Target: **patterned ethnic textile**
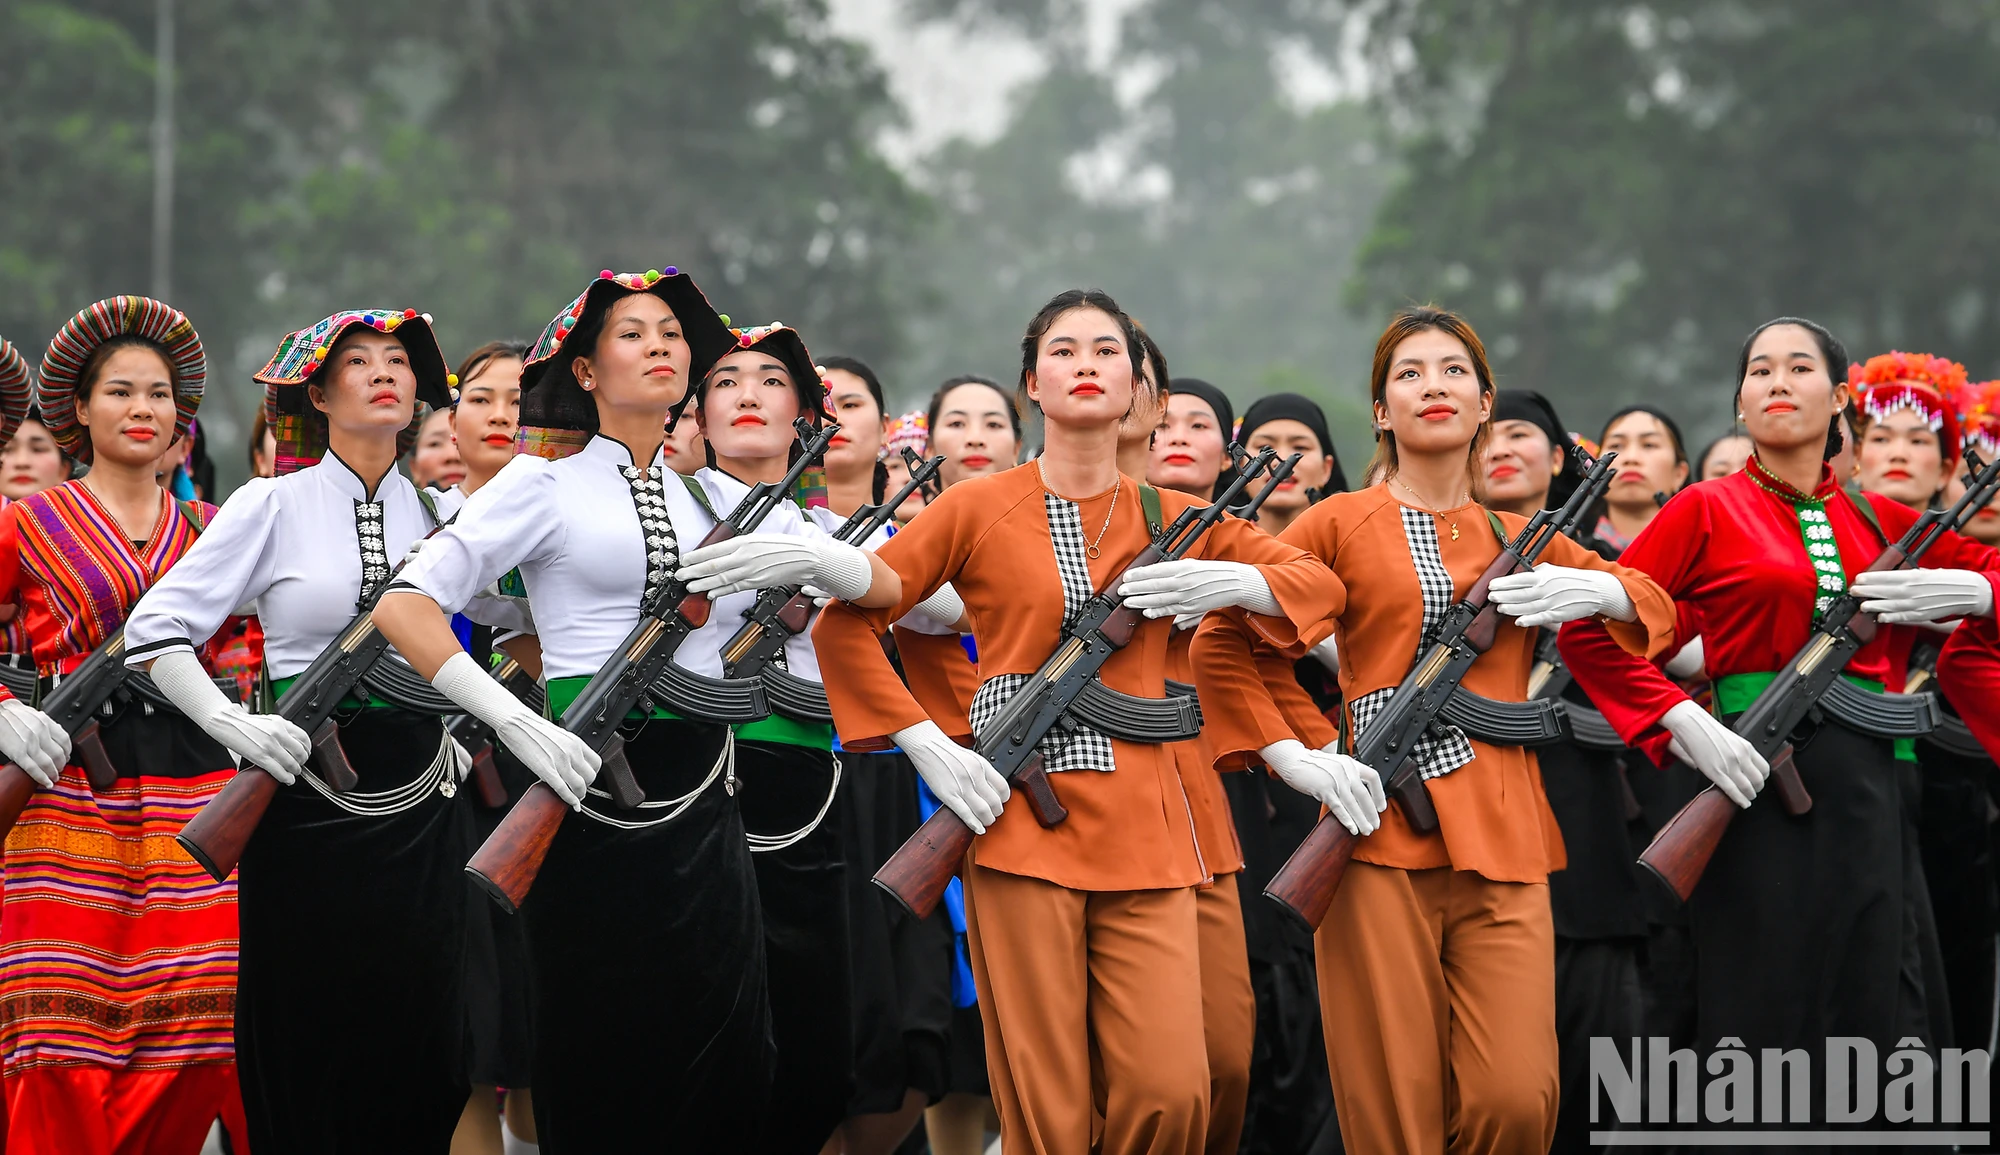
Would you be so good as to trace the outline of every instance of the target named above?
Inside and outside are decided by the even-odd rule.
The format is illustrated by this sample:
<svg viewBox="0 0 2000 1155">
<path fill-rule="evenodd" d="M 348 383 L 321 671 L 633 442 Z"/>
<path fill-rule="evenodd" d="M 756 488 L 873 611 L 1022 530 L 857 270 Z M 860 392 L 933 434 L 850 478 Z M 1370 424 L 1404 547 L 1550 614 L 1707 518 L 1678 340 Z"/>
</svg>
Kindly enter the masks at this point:
<svg viewBox="0 0 2000 1155">
<path fill-rule="evenodd" d="M 87 1063 L 134 1071 L 233 1061 L 232 1029 L 237 967 L 236 882 L 216 884 L 173 841 L 180 828 L 235 772 L 221 748 L 187 739 L 192 723 L 131 704 L 104 724 L 107 746 L 121 776 L 111 788 L 94 794 L 78 766 L 67 767 L 55 788 L 38 792 L 5 842 L 5 904 L 0 909 L 0 1062 L 9 1078 L 35 1067 Z M 169 500 L 146 542 L 135 549 L 79 481 L 72 481 L 13 503 L 0 513 L 0 600 L 19 599 L 43 678 L 73 668 L 119 626 L 139 594 L 193 545 L 199 529 Z M 201 506 L 204 522 L 215 507 Z"/>
</svg>

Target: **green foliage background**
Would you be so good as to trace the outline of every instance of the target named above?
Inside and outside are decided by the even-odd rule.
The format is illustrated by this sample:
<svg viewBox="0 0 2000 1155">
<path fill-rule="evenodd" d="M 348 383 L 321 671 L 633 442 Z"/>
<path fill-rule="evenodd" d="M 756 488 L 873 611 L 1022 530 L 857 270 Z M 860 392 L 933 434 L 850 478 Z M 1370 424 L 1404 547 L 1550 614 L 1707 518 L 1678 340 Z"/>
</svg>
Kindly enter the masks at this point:
<svg viewBox="0 0 2000 1155">
<path fill-rule="evenodd" d="M 175 301 L 195 319 L 211 351 L 213 400 L 204 412 L 225 477 L 238 473 L 256 369 L 282 332 L 344 305 L 414 306 L 434 312 L 451 357 L 494 335 L 530 336 L 598 269 L 680 264 L 735 318 L 798 323 L 818 351 L 870 359 L 902 402 L 916 404 L 943 376 L 968 370 L 1013 379 L 1021 323 L 1050 293 L 1077 283 L 1108 288 L 1162 340 L 1176 373 L 1208 377 L 1240 398 L 1284 387 L 1318 396 L 1352 465 L 1368 451 L 1365 379 L 1374 334 L 1394 306 L 1429 299 L 1465 311 L 1486 338 L 1503 385 L 1543 389 L 1581 432 L 1630 399 L 1664 400 L 1702 438 L 1726 426 L 1735 343 L 1755 322 L 1789 312 L 1828 321 L 1857 354 L 1916 347 L 1965 360 L 1976 379 L 2000 373 L 2000 216 L 2000 4 L 1992 0 L 1675 0 L 1622 6 L 1575 0 L 1126 0 L 1112 45 L 1090 44 L 1083 0 L 900 0 L 899 18 L 1030 40 L 1046 66 L 1012 95 L 1009 120 L 993 140 L 951 142 L 900 167 L 878 145 L 901 116 L 880 59 L 835 33 L 821 0 L 444 0 L 398 5 L 291 0 L 179 3 Z M 34 357 L 64 317 L 92 299 L 149 288 L 153 4 L 140 0 L 9 0 L 0 14 L 0 329 Z"/>
</svg>

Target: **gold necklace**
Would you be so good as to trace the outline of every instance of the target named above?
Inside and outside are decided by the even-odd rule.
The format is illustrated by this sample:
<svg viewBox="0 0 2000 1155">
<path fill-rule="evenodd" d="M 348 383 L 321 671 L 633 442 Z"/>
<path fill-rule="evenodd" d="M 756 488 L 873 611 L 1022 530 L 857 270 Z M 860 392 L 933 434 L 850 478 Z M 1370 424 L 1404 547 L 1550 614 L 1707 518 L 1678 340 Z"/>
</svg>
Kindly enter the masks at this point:
<svg viewBox="0 0 2000 1155">
<path fill-rule="evenodd" d="M 1100 546 L 1114 514 L 1122 484 L 1114 483 L 1112 499 L 1103 524 L 1095 540 L 1087 545 L 1086 554 L 1089 559 L 1096 560 L 1101 556 Z M 1041 459 L 1037 458 L 1038 471 L 1045 489 L 1051 492 L 1055 492 L 1049 484 Z M 1065 501 L 1070 500 L 1057 492 Z"/>
<path fill-rule="evenodd" d="M 1460 530 L 1454 518 L 1448 514 L 1427 505 L 1423 498 L 1397 476 L 1391 479 L 1409 494 L 1419 508 L 1435 517 L 1444 519 L 1450 528 L 1450 540 L 1457 541 L 1460 537 Z M 1461 498 L 1461 506 L 1470 500 L 1468 489 Z"/>
</svg>

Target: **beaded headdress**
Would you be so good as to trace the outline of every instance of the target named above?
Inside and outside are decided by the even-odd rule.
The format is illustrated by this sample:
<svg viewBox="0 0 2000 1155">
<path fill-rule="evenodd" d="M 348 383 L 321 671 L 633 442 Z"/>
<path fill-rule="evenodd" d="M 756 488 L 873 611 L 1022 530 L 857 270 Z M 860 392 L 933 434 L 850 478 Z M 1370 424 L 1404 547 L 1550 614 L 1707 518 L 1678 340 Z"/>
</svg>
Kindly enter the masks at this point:
<svg viewBox="0 0 2000 1155">
<path fill-rule="evenodd" d="M 316 464 L 327 452 L 328 426 L 326 416 L 312 405 L 306 391 L 342 337 L 354 326 L 364 326 L 380 333 L 397 333 L 408 355 L 416 382 L 416 405 L 411 423 L 399 434 L 398 454 L 407 453 L 432 408 L 450 408 L 457 379 L 448 368 L 434 334 L 431 316 L 414 310 L 351 309 L 339 311 L 306 328 L 287 334 L 265 367 L 252 376 L 266 386 L 265 416 L 277 446 L 273 470 L 280 476 Z"/>
<path fill-rule="evenodd" d="M 1849 366 L 1848 382 L 1855 392 L 1854 405 L 1872 420 L 1881 420 L 1902 409 L 1917 413 L 1938 436 L 1947 467 L 1959 457 L 1961 438 L 1953 397 L 1966 387 L 1967 375 L 1963 364 L 1927 354 L 1892 351 Z"/>
</svg>

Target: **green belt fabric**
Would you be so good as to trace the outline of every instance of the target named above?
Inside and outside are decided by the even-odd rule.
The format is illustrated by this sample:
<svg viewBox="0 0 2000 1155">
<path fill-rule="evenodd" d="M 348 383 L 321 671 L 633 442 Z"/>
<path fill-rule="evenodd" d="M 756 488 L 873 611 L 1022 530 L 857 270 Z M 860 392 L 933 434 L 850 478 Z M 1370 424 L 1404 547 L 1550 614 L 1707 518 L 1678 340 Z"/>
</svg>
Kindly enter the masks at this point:
<svg viewBox="0 0 2000 1155">
<path fill-rule="evenodd" d="M 803 722 L 775 713 L 768 717 L 736 726 L 736 737 L 740 740 L 780 743 L 821 750 L 832 750 L 834 728 L 828 723 Z"/>
<path fill-rule="evenodd" d="M 1756 699 L 1776 678 L 1776 671 L 1727 675 L 1714 680 L 1713 687 L 1717 716 L 1727 717 L 1739 714 L 1748 708 Z M 1892 740 L 1895 758 L 1900 761 L 1916 762 L 1914 739 L 1898 738 Z M 1841 674 L 1848 682 L 1873 693 L 1882 693 L 1886 690 L 1882 683 L 1845 674 Z"/>
<path fill-rule="evenodd" d="M 549 679 L 546 685 L 547 716 L 552 719 L 560 719 L 569 707 L 582 692 L 591 680 L 591 675 Z M 640 720 L 648 717 L 658 719 L 680 719 L 680 715 L 656 705 L 649 714 L 633 709 L 627 713 L 628 720 Z"/>
<path fill-rule="evenodd" d="M 368 691 L 365 699 L 351 690 L 339 703 L 339 708 L 345 710 L 355 710 L 367 708 L 380 709 L 397 709 L 401 707 Z M 299 674 L 275 680 L 271 683 L 271 696 L 274 703 L 282 697 L 284 693 L 297 679 Z"/>
</svg>

